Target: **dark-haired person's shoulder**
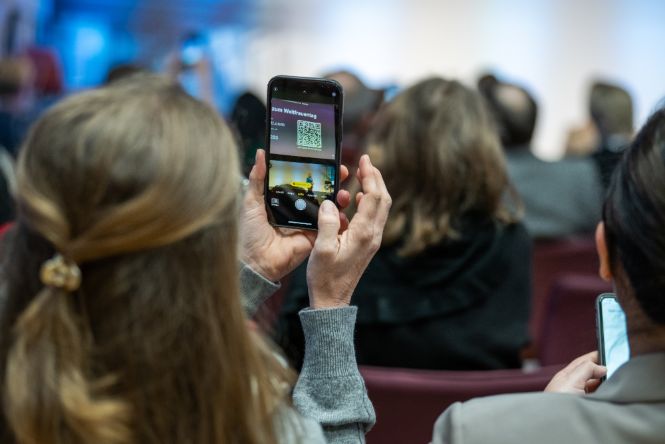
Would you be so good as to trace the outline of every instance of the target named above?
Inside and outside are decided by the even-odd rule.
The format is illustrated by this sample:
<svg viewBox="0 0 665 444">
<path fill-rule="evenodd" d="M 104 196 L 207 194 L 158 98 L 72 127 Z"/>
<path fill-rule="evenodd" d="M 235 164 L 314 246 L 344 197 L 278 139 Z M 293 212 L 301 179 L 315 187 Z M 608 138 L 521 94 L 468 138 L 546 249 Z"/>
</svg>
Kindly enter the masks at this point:
<svg viewBox="0 0 665 444">
<path fill-rule="evenodd" d="M 509 239 L 514 242 L 518 242 L 525 245 L 530 246 L 531 244 L 531 237 L 525 224 L 524 223 L 522 218 L 517 219 L 517 220 L 509 222 L 499 222 L 499 230 L 501 235 L 505 238 Z"/>
</svg>

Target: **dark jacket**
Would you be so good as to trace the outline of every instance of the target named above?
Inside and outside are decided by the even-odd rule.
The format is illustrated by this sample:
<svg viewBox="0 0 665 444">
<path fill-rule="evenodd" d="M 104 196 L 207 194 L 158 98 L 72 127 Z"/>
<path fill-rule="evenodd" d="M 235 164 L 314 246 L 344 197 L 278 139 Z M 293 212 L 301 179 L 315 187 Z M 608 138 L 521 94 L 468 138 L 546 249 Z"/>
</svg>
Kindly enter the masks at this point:
<svg viewBox="0 0 665 444">
<path fill-rule="evenodd" d="M 397 254 L 398 246 L 381 248 L 366 270 L 355 291 L 351 304 L 359 306 L 356 330 L 357 355 L 359 364 L 398 367 L 463 370 L 511 368 L 520 366 L 520 351 L 528 342 L 527 326 L 529 314 L 531 246 L 528 234 L 522 224 L 503 225 L 490 221 L 467 221 L 459 239 L 445 242 L 414 257 L 404 258 Z M 280 314 L 276 338 L 296 367 L 302 360 L 303 344 L 297 317 L 298 310 L 308 304 L 304 264 L 295 273 Z"/>
</svg>

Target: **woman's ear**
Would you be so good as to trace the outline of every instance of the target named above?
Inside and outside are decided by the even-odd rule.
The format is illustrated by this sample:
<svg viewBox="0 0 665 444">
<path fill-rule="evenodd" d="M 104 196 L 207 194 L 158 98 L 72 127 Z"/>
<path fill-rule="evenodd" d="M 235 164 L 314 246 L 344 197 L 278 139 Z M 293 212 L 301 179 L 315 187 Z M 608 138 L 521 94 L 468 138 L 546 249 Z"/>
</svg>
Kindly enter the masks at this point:
<svg viewBox="0 0 665 444">
<path fill-rule="evenodd" d="M 610 282 L 613 278 L 610 264 L 608 247 L 606 242 L 604 222 L 600 222 L 597 226 L 595 233 L 595 242 L 600 264 L 599 269 L 599 275 L 604 281 Z"/>
</svg>

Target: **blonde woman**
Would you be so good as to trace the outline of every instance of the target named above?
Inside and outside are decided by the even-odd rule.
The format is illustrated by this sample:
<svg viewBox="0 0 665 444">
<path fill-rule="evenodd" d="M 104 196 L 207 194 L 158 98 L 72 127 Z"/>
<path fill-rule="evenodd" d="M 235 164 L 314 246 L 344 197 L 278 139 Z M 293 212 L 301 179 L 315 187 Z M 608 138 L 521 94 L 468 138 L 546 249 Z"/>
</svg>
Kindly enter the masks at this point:
<svg viewBox="0 0 665 444">
<path fill-rule="evenodd" d="M 48 111 L 30 132 L 19 159 L 17 198 L 20 216 L 2 246 L 4 290 L 0 333 L 4 400 L 0 434 L 2 443 L 38 444 L 47 443 L 226 443 L 361 442 L 375 418 L 354 359 L 353 332 L 356 308 L 347 306 L 356 283 L 379 244 L 390 201 L 380 174 L 367 157 L 361 160 L 357 176 L 363 187 L 358 213 L 349 224 L 330 201 L 321 206 L 319 234 L 275 231 L 267 222 L 262 195 L 266 168 L 263 151 L 258 153 L 243 205 L 236 149 L 225 123 L 209 108 L 164 79 L 148 75 L 71 97 Z M 244 307 L 251 312 L 278 287 L 275 283 L 309 255 L 310 307 L 301 314 L 308 345 L 306 365 L 292 393 L 292 373 L 262 338 L 247 328 Z M 349 193 L 339 193 L 340 205 L 348 205 Z"/>
<path fill-rule="evenodd" d="M 369 136 L 369 153 L 383 174 L 394 203 L 385 228 L 382 246 L 358 284 L 354 301 L 360 308 L 355 340 L 359 364 L 398 367 L 463 370 L 520 367 L 520 350 L 528 342 L 527 329 L 530 295 L 530 240 L 516 213 L 517 204 L 510 205 L 511 189 L 497 131 L 481 97 L 458 82 L 431 77 L 407 89 L 380 110 Z M 302 350 L 302 334 L 299 329 L 297 312 L 307 301 L 305 270 L 299 269 L 282 312 L 280 341 L 296 361 Z"/>
</svg>

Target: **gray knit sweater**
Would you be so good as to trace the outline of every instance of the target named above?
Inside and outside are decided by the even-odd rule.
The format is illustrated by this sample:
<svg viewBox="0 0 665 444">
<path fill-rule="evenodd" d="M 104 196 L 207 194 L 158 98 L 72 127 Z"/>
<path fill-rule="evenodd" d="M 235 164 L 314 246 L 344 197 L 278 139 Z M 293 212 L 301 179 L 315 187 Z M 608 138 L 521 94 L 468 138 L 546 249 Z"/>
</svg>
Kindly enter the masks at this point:
<svg viewBox="0 0 665 444">
<path fill-rule="evenodd" d="M 305 338 L 305 355 L 303 367 L 293 393 L 293 401 L 296 411 L 286 406 L 276 419 L 281 443 L 364 443 L 366 433 L 375 422 L 375 413 L 356 363 L 353 337 L 357 308 L 353 307 L 314 310 L 308 309 L 299 312 Z M 279 285 L 267 280 L 244 264 L 241 269 L 240 284 L 245 308 L 250 315 L 254 314 L 260 305 L 278 289 Z"/>
</svg>

